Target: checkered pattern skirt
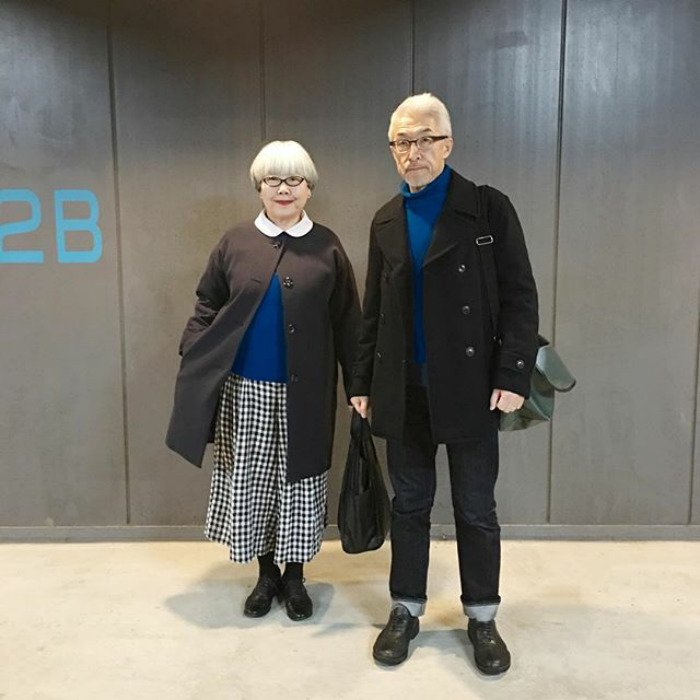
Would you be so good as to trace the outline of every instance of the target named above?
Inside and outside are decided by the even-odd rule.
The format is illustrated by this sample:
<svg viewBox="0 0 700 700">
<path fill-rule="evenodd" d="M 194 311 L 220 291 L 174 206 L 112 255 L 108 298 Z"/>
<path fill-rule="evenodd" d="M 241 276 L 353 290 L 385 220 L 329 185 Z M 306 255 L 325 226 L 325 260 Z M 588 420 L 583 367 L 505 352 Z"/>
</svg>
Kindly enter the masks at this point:
<svg viewBox="0 0 700 700">
<path fill-rule="evenodd" d="M 327 472 L 289 484 L 286 475 L 287 449 L 286 384 L 266 381 L 256 381 L 231 374 L 226 380 L 221 392 L 215 430 L 214 467 L 205 530 L 206 538 L 229 546 L 231 560 L 242 563 L 272 551 L 277 563 L 310 561 L 319 550 L 326 519 Z"/>
</svg>

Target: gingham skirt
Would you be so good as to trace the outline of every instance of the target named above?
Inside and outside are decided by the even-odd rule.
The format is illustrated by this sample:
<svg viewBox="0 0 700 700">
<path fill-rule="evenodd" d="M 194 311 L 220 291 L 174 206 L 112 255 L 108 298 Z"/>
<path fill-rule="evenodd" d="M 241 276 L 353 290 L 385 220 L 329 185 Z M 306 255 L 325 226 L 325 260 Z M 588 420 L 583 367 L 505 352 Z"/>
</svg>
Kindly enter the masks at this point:
<svg viewBox="0 0 700 700">
<path fill-rule="evenodd" d="M 278 563 L 310 561 L 319 550 L 326 521 L 327 473 L 287 484 L 286 474 L 287 450 L 286 384 L 253 380 L 230 374 L 222 387 L 216 423 L 214 450 L 214 467 L 205 530 L 206 538 L 229 546 L 231 561 L 244 562 L 271 552 Z"/>
</svg>

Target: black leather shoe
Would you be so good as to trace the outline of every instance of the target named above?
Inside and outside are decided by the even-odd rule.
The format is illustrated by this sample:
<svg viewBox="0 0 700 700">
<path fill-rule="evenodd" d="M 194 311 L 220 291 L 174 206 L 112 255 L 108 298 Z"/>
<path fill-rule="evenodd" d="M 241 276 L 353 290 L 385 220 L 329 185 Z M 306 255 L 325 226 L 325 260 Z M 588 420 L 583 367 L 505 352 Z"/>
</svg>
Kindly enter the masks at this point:
<svg viewBox="0 0 700 700">
<path fill-rule="evenodd" d="M 292 579 L 286 580 L 282 579 L 282 588 L 280 600 L 284 602 L 287 614 L 291 620 L 298 621 L 306 619 L 312 616 L 313 612 L 313 603 L 301 579 Z"/>
<path fill-rule="evenodd" d="M 496 675 L 507 671 L 511 663 L 510 654 L 505 643 L 497 631 L 495 620 L 480 622 L 470 618 L 468 625 L 468 636 L 474 648 L 474 656 L 476 665 L 481 672 L 488 675 Z"/>
<path fill-rule="evenodd" d="M 376 661 L 385 665 L 396 665 L 401 663 L 406 659 L 408 654 L 409 642 L 416 637 L 419 631 L 419 619 L 411 615 L 406 607 L 402 605 L 397 605 L 392 610 L 387 624 L 376 639 L 373 649 L 373 656 Z"/>
<path fill-rule="evenodd" d="M 261 574 L 253 590 L 246 600 L 244 606 L 244 615 L 250 617 L 261 617 L 267 614 L 271 607 L 272 601 L 275 597 L 280 595 L 282 584 L 281 578 L 276 580 L 264 574 Z"/>
</svg>

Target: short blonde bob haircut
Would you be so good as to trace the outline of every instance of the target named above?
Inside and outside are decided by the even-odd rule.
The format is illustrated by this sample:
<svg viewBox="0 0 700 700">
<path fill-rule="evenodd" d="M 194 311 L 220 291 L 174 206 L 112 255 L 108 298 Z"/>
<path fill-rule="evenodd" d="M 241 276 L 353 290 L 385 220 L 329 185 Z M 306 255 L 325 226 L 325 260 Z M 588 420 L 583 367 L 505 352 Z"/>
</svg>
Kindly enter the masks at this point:
<svg viewBox="0 0 700 700">
<path fill-rule="evenodd" d="M 307 151 L 297 141 L 281 141 L 277 140 L 266 144 L 259 152 L 253 161 L 250 168 L 250 178 L 256 190 L 260 190 L 262 179 L 268 176 L 277 176 L 283 178 L 295 175 L 303 176 L 310 189 L 314 189 L 318 181 L 318 174 L 313 161 Z"/>
<path fill-rule="evenodd" d="M 398 118 L 405 114 L 430 116 L 434 119 L 440 135 L 452 136 L 452 132 L 450 116 L 446 107 L 442 101 L 430 93 L 423 93 L 408 97 L 397 107 L 391 116 L 388 133 L 389 141 L 393 140 L 396 132 L 396 122 Z"/>
</svg>

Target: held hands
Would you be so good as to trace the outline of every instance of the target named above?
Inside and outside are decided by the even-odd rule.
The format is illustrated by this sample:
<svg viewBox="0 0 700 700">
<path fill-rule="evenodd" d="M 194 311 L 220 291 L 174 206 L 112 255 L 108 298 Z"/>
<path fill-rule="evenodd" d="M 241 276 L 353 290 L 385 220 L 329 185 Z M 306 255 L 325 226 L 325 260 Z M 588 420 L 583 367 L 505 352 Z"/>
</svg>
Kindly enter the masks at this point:
<svg viewBox="0 0 700 700">
<path fill-rule="evenodd" d="M 352 407 L 360 414 L 362 418 L 367 418 L 367 414 L 369 403 L 369 396 L 352 396 L 350 400 Z"/>
<path fill-rule="evenodd" d="M 505 413 L 510 413 L 522 407 L 524 401 L 524 397 L 510 391 L 499 389 L 493 389 L 490 400 L 490 410 L 492 411 L 496 408 Z"/>
</svg>

